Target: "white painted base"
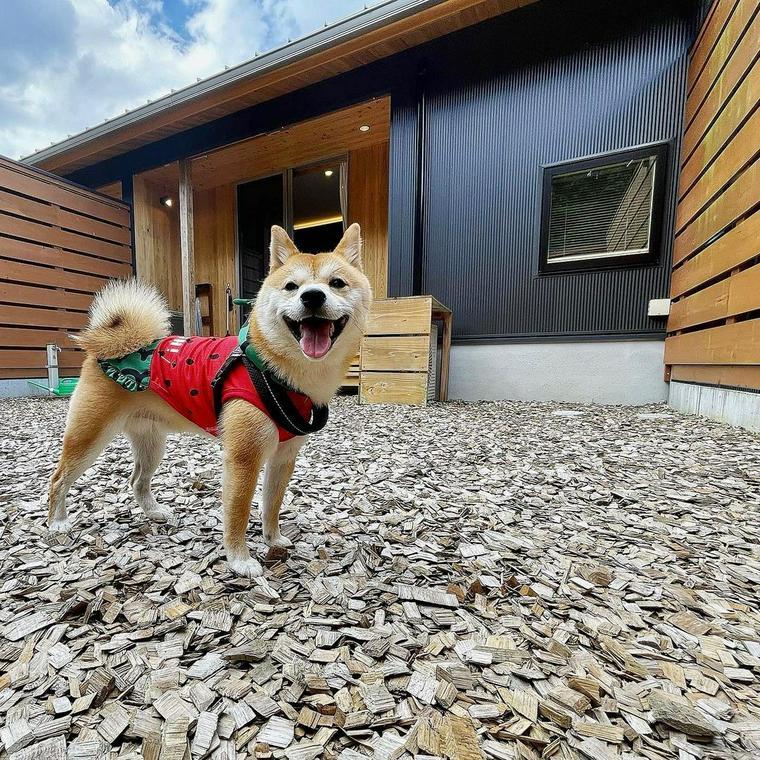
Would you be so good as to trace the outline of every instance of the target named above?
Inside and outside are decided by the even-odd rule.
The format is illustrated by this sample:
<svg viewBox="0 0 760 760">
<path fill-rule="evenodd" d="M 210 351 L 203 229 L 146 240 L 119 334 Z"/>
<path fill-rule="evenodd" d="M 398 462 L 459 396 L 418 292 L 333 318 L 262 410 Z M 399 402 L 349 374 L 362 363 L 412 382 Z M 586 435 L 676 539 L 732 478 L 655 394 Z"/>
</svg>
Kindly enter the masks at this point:
<svg viewBox="0 0 760 760">
<path fill-rule="evenodd" d="M 760 394 L 740 390 L 678 382 L 670 382 L 669 404 L 672 408 L 685 413 L 696 414 L 754 431 L 760 433 Z"/>
<path fill-rule="evenodd" d="M 495 400 L 502 399 L 636 405 L 666 401 L 667 385 L 663 380 L 663 356 L 664 342 L 660 340 L 614 341 L 560 342 L 457 345 L 452 348 L 449 398 L 454 399 L 477 400 Z"/>
</svg>

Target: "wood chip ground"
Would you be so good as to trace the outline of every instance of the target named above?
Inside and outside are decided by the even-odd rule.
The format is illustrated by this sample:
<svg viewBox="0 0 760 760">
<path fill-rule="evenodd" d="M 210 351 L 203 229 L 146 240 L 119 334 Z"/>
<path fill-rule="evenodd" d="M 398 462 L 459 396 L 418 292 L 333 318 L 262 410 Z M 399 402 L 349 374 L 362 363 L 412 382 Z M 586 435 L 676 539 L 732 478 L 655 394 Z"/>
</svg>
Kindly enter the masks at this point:
<svg viewBox="0 0 760 760">
<path fill-rule="evenodd" d="M 760 437 L 659 407 L 635 408 L 499 402 L 405 407 L 359 407 L 352 398 L 334 404 L 330 424 L 303 449 L 283 510 L 283 532 L 295 542 L 293 550 L 264 552 L 256 510 L 248 540 L 265 559 L 266 576 L 253 581 L 232 576 L 220 552 L 220 456 L 214 441 L 174 437 L 154 482 L 158 501 L 175 507 L 175 522 L 160 527 L 145 520 L 127 489 L 131 457 L 124 439 L 115 441 L 69 495 L 74 529 L 67 537 L 47 532 L 42 497 L 58 454 L 67 404 L 64 400 L 0 400 L 0 760 L 257 758 L 377 760 L 540 760 L 747 760 L 760 758 L 760 555 Z"/>
</svg>

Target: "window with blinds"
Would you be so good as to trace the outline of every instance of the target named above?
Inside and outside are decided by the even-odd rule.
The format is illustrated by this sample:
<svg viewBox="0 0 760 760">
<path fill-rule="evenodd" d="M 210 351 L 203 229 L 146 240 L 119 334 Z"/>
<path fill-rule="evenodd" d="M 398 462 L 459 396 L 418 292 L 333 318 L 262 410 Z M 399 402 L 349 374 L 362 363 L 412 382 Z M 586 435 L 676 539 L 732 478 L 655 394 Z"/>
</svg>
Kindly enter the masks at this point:
<svg viewBox="0 0 760 760">
<path fill-rule="evenodd" d="M 599 267 L 614 265 L 647 263 L 657 258 L 662 207 L 662 196 L 664 172 L 664 145 L 640 149 L 550 167 L 545 170 L 541 270 L 548 271 Z"/>
</svg>

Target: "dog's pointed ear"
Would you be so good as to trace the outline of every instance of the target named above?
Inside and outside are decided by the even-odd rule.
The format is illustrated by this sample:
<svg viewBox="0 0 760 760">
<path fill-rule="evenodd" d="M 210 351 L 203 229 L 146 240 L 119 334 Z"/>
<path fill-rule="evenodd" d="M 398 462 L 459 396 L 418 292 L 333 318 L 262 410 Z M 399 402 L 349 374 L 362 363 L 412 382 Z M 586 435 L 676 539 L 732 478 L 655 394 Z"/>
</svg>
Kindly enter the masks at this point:
<svg viewBox="0 0 760 760">
<path fill-rule="evenodd" d="M 354 223 L 349 226 L 335 250 L 335 253 L 340 255 L 348 262 L 360 270 L 362 270 L 362 260 L 361 256 L 362 250 L 362 245 L 361 230 L 358 223 Z"/>
<path fill-rule="evenodd" d="M 283 264 L 290 256 L 298 253 L 298 249 L 283 228 L 277 225 L 273 225 L 271 231 L 270 254 L 270 271 L 273 271 Z"/>
</svg>

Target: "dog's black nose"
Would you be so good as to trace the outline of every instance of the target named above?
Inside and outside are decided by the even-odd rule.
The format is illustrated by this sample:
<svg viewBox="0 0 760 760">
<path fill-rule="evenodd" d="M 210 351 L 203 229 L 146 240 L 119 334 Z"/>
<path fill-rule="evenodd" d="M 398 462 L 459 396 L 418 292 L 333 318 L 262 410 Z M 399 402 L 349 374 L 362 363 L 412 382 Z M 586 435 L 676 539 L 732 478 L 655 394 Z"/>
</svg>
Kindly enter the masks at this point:
<svg viewBox="0 0 760 760">
<path fill-rule="evenodd" d="M 300 296 L 302 303 L 308 308 L 315 310 L 321 307 L 324 303 L 326 299 L 326 295 L 323 290 L 313 288 L 304 291 Z"/>
</svg>

